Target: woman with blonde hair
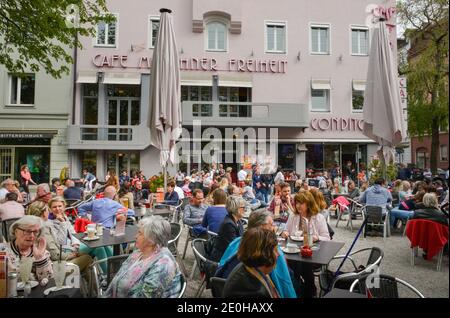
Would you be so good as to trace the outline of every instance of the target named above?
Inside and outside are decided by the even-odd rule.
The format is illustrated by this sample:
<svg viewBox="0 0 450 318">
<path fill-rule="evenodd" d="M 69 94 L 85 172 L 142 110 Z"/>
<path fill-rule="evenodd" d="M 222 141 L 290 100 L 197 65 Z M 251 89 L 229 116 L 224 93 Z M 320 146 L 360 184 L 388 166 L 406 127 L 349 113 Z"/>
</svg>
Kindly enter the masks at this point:
<svg viewBox="0 0 450 318">
<path fill-rule="evenodd" d="M 98 260 L 104 259 L 113 255 L 111 247 L 105 246 L 103 247 L 91 248 L 82 243 L 74 236 L 76 232 L 67 217 L 65 212 L 66 202 L 64 198 L 59 196 L 53 198 L 49 201 L 48 206 L 55 218 L 52 225 L 55 231 L 56 241 L 59 244 L 64 246 L 62 248 L 70 252 L 76 252 L 80 255 L 87 255 Z M 106 264 L 99 264 L 106 273 Z M 84 260 L 89 263 L 87 258 Z"/>
<path fill-rule="evenodd" d="M 320 213 L 325 217 L 325 221 L 329 219 L 329 215 L 328 206 L 325 199 L 323 194 L 320 190 L 316 188 L 311 188 L 313 189 L 309 190 L 313 196 L 317 205 L 318 205 Z"/>
<path fill-rule="evenodd" d="M 294 210 L 292 214 L 290 214 L 286 224 L 286 230 L 281 235 L 286 238 L 290 235 L 293 236 L 299 236 L 303 235 L 303 231 L 307 230 L 312 237 L 313 242 L 320 241 L 326 241 L 330 240 L 330 236 L 325 217 L 319 213 L 320 209 L 313 195 L 309 190 L 305 190 L 296 194 L 294 198 L 295 204 Z"/>
<path fill-rule="evenodd" d="M 219 184 L 219 188 L 226 192 L 227 194 L 227 189 L 229 185 L 228 179 L 225 177 L 223 177 L 220 182 Z"/>
<path fill-rule="evenodd" d="M 106 179 L 106 181 L 105 188 L 109 186 L 113 186 L 115 187 L 117 192 L 119 191 L 120 187 L 119 179 L 114 168 L 112 168 L 108 170 L 108 173 L 105 179 Z"/>
</svg>

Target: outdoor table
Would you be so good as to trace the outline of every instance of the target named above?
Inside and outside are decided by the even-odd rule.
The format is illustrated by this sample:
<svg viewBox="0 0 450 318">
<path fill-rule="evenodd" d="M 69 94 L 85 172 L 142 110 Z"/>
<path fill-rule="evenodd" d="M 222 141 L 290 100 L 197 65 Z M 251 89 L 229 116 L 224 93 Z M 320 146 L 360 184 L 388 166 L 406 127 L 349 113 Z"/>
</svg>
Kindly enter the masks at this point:
<svg viewBox="0 0 450 318">
<path fill-rule="evenodd" d="M 314 270 L 319 265 L 322 271 L 326 271 L 328 264 L 344 245 L 342 242 L 326 241 L 319 241 L 314 243 L 313 248 L 313 253 L 312 257 L 306 258 L 299 253 L 284 253 L 286 259 L 290 268 L 294 271 L 294 277 L 300 281 L 300 275 L 304 281 L 304 286 L 302 292 L 302 297 L 307 298 L 312 298 L 315 293 L 314 274 Z M 280 246 L 284 247 L 288 243 L 295 243 L 300 249 L 304 242 L 292 241 L 290 238 L 286 241 L 280 242 Z"/>
<path fill-rule="evenodd" d="M 113 246 L 113 255 L 120 255 L 120 245 L 124 243 L 128 243 L 136 241 L 136 237 L 138 230 L 138 225 L 126 225 L 125 230 L 125 234 L 120 236 L 115 236 L 110 234 L 110 229 L 105 228 L 101 237 L 97 240 L 87 241 L 83 238 L 87 235 L 84 233 L 78 233 L 74 235 L 81 240 L 84 244 L 90 248 L 94 248 L 108 246 Z"/>
<path fill-rule="evenodd" d="M 323 297 L 324 298 L 368 298 L 364 295 L 359 293 L 354 292 L 350 292 L 349 290 L 334 288 Z"/>
<path fill-rule="evenodd" d="M 164 217 L 170 217 L 174 212 L 174 210 L 172 210 L 169 208 L 163 207 L 165 208 L 148 208 L 146 213 L 145 216 L 158 215 Z"/>
<path fill-rule="evenodd" d="M 28 297 L 31 298 L 37 298 L 52 297 L 53 292 L 51 292 L 48 296 L 44 295 L 45 290 L 52 287 L 56 286 L 55 282 L 53 278 L 50 278 L 49 281 L 46 286 L 41 286 L 40 284 L 33 288 L 32 288 L 30 293 Z M 61 290 L 64 294 L 65 295 L 69 295 L 72 297 L 82 297 L 81 292 L 79 288 L 66 288 Z M 19 297 L 23 297 L 23 290 L 19 290 L 21 291 L 17 291 L 18 298 Z"/>
</svg>

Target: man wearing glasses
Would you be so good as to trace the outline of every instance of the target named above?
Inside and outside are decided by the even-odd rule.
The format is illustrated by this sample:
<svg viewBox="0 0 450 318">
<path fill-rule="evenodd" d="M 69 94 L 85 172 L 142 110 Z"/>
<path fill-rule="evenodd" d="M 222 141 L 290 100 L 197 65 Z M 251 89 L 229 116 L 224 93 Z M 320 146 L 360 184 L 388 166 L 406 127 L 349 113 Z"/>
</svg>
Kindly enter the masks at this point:
<svg viewBox="0 0 450 318">
<path fill-rule="evenodd" d="M 193 192 L 192 198 L 189 204 L 185 207 L 184 211 L 184 215 L 183 219 L 184 223 L 192 227 L 190 234 L 195 237 L 198 237 L 207 233 L 207 229 L 201 225 L 207 207 L 204 203 L 204 195 L 203 191 L 199 189 L 195 189 Z"/>
</svg>

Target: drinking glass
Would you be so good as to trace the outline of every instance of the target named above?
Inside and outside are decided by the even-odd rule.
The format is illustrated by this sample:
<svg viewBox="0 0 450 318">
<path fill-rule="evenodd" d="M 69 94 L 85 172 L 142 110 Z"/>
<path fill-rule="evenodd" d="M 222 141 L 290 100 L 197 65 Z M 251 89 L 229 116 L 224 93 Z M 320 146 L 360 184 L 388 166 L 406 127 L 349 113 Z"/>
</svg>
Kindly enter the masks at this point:
<svg viewBox="0 0 450 318">
<path fill-rule="evenodd" d="M 53 272 L 55 283 L 57 289 L 62 287 L 64 283 L 66 272 L 66 261 L 62 260 L 63 261 L 54 262 L 53 265 Z"/>
<path fill-rule="evenodd" d="M 22 281 L 24 285 L 28 282 L 29 279 L 31 274 L 33 263 L 34 258 L 32 257 L 22 257 L 20 260 L 20 264 L 19 269 L 21 281 Z"/>
</svg>

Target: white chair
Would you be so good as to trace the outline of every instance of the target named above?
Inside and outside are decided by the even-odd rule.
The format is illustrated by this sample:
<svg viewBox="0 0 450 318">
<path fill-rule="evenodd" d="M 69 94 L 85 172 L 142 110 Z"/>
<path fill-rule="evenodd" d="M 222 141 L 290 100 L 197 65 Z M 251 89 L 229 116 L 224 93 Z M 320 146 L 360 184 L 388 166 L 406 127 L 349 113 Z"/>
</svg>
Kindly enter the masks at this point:
<svg viewBox="0 0 450 318">
<path fill-rule="evenodd" d="M 68 262 L 67 264 L 66 262 L 66 275 L 64 283 L 65 286 L 69 286 L 75 288 L 80 288 L 81 275 L 80 272 L 79 266 L 73 263 Z"/>
</svg>

